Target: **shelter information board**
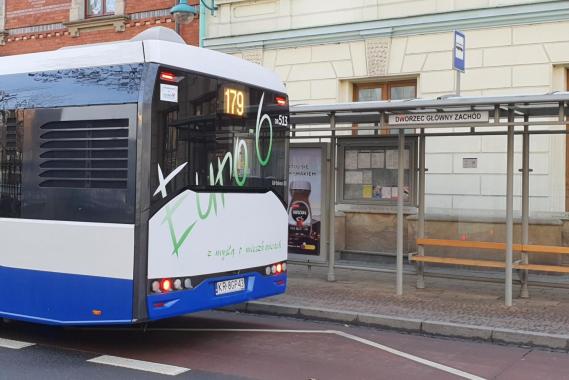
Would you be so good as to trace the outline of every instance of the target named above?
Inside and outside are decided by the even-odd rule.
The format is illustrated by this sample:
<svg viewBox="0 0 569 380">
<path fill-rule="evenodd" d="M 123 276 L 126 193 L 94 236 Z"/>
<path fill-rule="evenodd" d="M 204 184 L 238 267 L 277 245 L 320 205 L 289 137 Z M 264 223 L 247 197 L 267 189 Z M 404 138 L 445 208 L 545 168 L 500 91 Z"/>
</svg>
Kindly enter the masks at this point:
<svg viewBox="0 0 569 380">
<path fill-rule="evenodd" d="M 447 112 L 419 113 L 397 114 L 393 114 L 389 116 L 389 125 L 414 125 L 437 124 L 460 124 L 485 123 L 489 121 L 489 111 L 465 111 L 463 112 Z"/>
</svg>

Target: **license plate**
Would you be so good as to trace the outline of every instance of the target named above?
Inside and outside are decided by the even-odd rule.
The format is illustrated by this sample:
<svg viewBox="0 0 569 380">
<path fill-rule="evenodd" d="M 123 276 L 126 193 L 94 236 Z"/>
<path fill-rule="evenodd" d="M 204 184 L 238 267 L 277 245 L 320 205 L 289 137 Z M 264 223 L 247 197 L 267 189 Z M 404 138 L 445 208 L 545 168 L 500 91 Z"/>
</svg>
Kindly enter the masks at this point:
<svg viewBox="0 0 569 380">
<path fill-rule="evenodd" d="M 238 278 L 236 279 L 229 280 L 218 282 L 216 284 L 216 290 L 215 292 L 216 296 L 236 292 L 241 291 L 245 289 L 245 278 Z"/>
</svg>

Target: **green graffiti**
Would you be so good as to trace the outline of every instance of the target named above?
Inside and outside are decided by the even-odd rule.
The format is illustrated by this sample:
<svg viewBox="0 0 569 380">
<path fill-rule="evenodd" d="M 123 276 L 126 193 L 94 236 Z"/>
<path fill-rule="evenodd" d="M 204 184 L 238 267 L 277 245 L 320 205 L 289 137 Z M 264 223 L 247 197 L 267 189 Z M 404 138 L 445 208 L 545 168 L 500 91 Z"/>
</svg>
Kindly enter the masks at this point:
<svg viewBox="0 0 569 380">
<path fill-rule="evenodd" d="M 223 172 L 228 161 L 229 161 L 229 174 L 231 179 L 233 172 L 233 160 L 231 152 L 227 152 L 222 160 L 219 158 L 217 159 L 218 163 L 218 170 L 216 175 L 214 171 L 213 163 L 210 163 L 209 171 L 210 173 L 210 186 L 214 187 L 214 186 L 218 185 L 224 186 L 223 176 Z M 223 206 L 225 206 L 225 195 L 221 192 L 221 201 Z"/>
<path fill-rule="evenodd" d="M 235 148 L 235 152 L 234 157 L 235 155 L 234 166 L 234 177 L 236 182 L 240 187 L 244 187 L 247 179 L 249 167 L 249 163 L 247 146 L 244 140 L 239 139 L 237 144 Z M 244 156 L 243 177 L 241 178 L 239 177 L 238 168 L 239 159 L 240 157 L 241 147 L 243 147 L 244 152 Z"/>
<path fill-rule="evenodd" d="M 166 221 L 167 222 L 171 240 L 172 240 L 173 250 L 172 255 L 175 255 L 179 257 L 179 251 L 182 246 L 189 236 L 198 221 L 193 222 L 182 234 L 179 239 L 177 238 L 174 226 L 173 219 L 173 215 L 176 210 L 181 206 L 185 199 L 186 199 L 187 195 L 183 195 L 174 205 L 171 209 L 167 204 L 165 208 L 166 213 L 165 217 L 162 222 L 163 225 Z"/>
<path fill-rule="evenodd" d="M 261 114 L 264 98 L 264 93 L 263 93 L 259 107 L 257 118 L 255 136 L 256 151 L 259 162 L 263 167 L 267 166 L 270 160 L 272 151 L 273 137 L 273 127 L 272 122 L 268 114 L 264 114 L 261 118 Z M 268 122 L 269 130 L 269 146 L 267 154 L 265 158 L 261 157 L 260 141 L 261 127 L 266 120 Z"/>
<path fill-rule="evenodd" d="M 196 205 L 198 213 L 198 215 L 201 220 L 205 220 L 210 216 L 212 209 L 214 210 L 214 214 L 217 215 L 217 204 L 216 195 L 215 193 L 211 193 L 209 194 L 209 198 L 207 210 L 204 214 L 201 205 L 199 193 L 196 193 Z"/>
</svg>

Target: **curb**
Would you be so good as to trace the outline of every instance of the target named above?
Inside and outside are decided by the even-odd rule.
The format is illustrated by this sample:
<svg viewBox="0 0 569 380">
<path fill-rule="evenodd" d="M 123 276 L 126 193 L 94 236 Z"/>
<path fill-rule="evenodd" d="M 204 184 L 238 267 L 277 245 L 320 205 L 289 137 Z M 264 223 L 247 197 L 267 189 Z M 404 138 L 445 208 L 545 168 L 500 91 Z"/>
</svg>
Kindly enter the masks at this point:
<svg viewBox="0 0 569 380">
<path fill-rule="evenodd" d="M 569 335 L 559 335 L 491 327 L 470 325 L 410 318 L 351 312 L 339 310 L 260 302 L 250 302 L 226 307 L 218 310 L 293 317 L 311 320 L 329 321 L 415 333 L 427 335 L 448 337 L 480 340 L 500 344 L 510 344 L 539 347 L 551 349 L 569 351 Z"/>
</svg>

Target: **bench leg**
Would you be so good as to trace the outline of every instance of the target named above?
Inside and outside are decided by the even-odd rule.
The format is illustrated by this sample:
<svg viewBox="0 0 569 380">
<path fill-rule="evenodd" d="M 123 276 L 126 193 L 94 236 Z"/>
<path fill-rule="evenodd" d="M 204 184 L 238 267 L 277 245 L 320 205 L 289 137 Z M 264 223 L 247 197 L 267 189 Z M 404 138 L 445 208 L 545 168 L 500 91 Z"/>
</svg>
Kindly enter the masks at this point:
<svg viewBox="0 0 569 380">
<path fill-rule="evenodd" d="M 521 280 L 520 298 L 525 299 L 526 299 L 530 298 L 528 284 L 528 271 L 526 270 L 520 270 L 519 272 L 520 282 Z"/>
<path fill-rule="evenodd" d="M 416 261 L 415 264 L 417 277 L 416 284 L 416 288 L 419 289 L 425 289 L 424 271 L 424 267 L 425 263 Z M 422 246 L 418 246 L 417 249 L 417 256 L 424 256 L 424 247 Z"/>
<path fill-rule="evenodd" d="M 419 261 L 416 265 L 417 278 L 416 287 L 418 289 L 425 289 L 424 272 L 424 263 L 420 262 Z"/>
</svg>

